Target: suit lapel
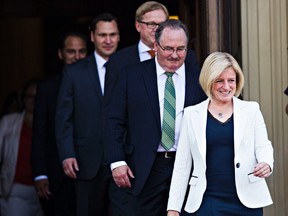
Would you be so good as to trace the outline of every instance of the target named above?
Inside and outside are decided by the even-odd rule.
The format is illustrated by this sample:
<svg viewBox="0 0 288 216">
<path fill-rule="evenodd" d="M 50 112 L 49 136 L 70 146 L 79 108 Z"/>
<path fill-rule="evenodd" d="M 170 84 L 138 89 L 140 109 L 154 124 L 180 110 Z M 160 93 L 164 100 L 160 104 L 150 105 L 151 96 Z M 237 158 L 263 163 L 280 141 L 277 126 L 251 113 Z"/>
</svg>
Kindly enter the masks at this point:
<svg viewBox="0 0 288 216">
<path fill-rule="evenodd" d="M 159 104 L 159 100 L 157 82 L 157 77 L 155 61 L 156 60 L 152 59 L 147 61 L 149 61 L 149 65 L 148 63 L 144 65 L 144 69 L 142 74 L 143 78 L 146 88 L 149 99 L 153 112 L 154 117 L 156 121 L 157 125 L 159 125 L 159 130 L 161 131 L 160 113 Z"/>
<path fill-rule="evenodd" d="M 19 142 L 21 134 L 22 126 L 23 120 L 24 122 L 25 111 L 24 111 L 20 114 L 13 114 L 16 116 L 13 121 L 14 121 L 12 125 L 13 125 L 13 132 L 11 133 L 9 133 L 8 137 L 12 138 L 11 139 L 11 144 L 13 140 L 13 145 L 11 145 L 11 151 L 12 149 L 11 156 L 16 160 L 11 160 L 16 162 L 18 153 L 19 146 Z M 15 136 L 9 136 L 9 135 L 13 135 L 11 134 L 15 134 Z"/>
<path fill-rule="evenodd" d="M 236 152 L 240 146 L 242 139 L 244 135 L 245 128 L 247 125 L 247 120 L 248 116 L 249 115 L 245 114 L 245 104 L 240 100 L 234 97 L 233 100 L 234 112 L 233 110 L 234 124 L 234 151 Z"/>
<path fill-rule="evenodd" d="M 208 106 L 210 99 L 207 99 L 199 105 L 195 111 L 195 113 L 192 113 L 192 120 L 193 128 L 195 128 L 195 133 L 196 139 L 200 153 L 202 157 L 204 162 L 206 163 L 206 134 L 207 118 L 207 114 Z"/>
<path fill-rule="evenodd" d="M 94 53 L 87 58 L 87 65 L 88 77 L 92 84 L 96 93 L 96 94 L 101 101 L 103 100 L 103 97 L 100 82 L 98 74 L 97 63 L 96 64 Z"/>
<path fill-rule="evenodd" d="M 130 59 L 131 57 L 130 61 L 132 62 L 136 62 L 134 63 L 139 62 L 140 62 L 139 50 L 138 49 L 138 44 L 137 44 L 135 45 L 134 45 L 131 53 L 130 54 Z"/>
</svg>

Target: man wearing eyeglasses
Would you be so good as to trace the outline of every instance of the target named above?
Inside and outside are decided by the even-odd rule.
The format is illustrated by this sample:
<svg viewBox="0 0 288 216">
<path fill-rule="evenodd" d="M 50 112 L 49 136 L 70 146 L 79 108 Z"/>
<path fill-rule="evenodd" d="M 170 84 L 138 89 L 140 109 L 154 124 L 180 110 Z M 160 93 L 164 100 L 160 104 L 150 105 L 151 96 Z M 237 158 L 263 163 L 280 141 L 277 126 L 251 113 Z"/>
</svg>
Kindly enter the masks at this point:
<svg viewBox="0 0 288 216">
<path fill-rule="evenodd" d="M 184 107 L 196 104 L 207 98 L 198 83 L 199 72 L 193 70 L 193 64 L 185 61 L 189 36 L 186 26 L 180 20 L 167 20 L 159 25 L 155 33 L 154 49 L 156 53 L 156 58 L 125 67 L 122 71 L 116 86 L 116 91 L 106 116 L 105 139 L 106 159 L 111 169 L 114 182 L 111 186 L 114 194 L 112 198 L 113 216 L 128 216 L 137 215 L 162 216 L 166 215 L 168 196 L 174 161 L 177 148 L 180 126 Z M 164 128 L 171 123 L 169 119 L 173 119 L 173 127 L 169 142 L 170 146 L 167 145 Z M 172 103 L 167 107 L 167 101 Z M 170 115 L 167 121 L 167 111 Z"/>
<path fill-rule="evenodd" d="M 141 62 L 150 59 L 154 57 L 154 52 L 155 32 L 159 24 L 163 22 L 169 18 L 169 14 L 167 8 L 162 4 L 158 2 L 154 1 L 147 1 L 138 7 L 136 11 L 135 20 L 135 25 L 136 29 L 139 33 L 140 39 L 138 43 L 134 45 L 125 48 L 113 54 L 109 59 L 106 69 L 106 73 L 105 82 L 110 84 L 105 86 L 105 94 L 104 103 L 108 106 L 107 104 L 111 99 L 113 95 L 115 84 L 121 71 L 121 69 L 128 65 Z"/>
</svg>

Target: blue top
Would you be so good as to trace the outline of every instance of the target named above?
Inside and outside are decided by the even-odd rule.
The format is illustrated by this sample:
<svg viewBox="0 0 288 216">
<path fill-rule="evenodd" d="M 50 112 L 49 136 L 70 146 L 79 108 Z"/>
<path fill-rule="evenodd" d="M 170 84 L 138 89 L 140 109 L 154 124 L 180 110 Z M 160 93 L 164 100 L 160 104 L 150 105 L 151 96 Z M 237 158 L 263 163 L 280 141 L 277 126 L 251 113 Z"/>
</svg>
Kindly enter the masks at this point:
<svg viewBox="0 0 288 216">
<path fill-rule="evenodd" d="M 215 118 L 208 112 L 207 125 L 206 131 L 207 147 L 207 153 L 206 157 L 207 169 L 206 171 L 207 183 L 206 195 L 221 196 L 237 196 L 235 183 L 234 164 L 234 135 L 233 118 L 233 114 L 226 122 L 222 123 Z"/>
</svg>

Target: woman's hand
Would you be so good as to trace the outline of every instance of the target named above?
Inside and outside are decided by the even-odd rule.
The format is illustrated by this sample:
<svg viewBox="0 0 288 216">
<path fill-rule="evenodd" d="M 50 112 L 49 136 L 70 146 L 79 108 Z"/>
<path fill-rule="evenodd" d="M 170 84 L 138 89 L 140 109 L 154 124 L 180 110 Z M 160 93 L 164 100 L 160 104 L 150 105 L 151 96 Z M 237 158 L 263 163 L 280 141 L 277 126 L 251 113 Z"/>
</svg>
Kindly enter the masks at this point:
<svg viewBox="0 0 288 216">
<path fill-rule="evenodd" d="M 268 177 L 271 173 L 271 171 L 272 171 L 270 167 L 267 163 L 263 162 L 261 162 L 255 165 L 253 173 L 255 177 L 256 176 L 259 177 L 264 178 Z"/>
<path fill-rule="evenodd" d="M 168 210 L 167 215 L 168 216 L 179 216 L 180 215 L 178 211 L 170 210 Z"/>
</svg>

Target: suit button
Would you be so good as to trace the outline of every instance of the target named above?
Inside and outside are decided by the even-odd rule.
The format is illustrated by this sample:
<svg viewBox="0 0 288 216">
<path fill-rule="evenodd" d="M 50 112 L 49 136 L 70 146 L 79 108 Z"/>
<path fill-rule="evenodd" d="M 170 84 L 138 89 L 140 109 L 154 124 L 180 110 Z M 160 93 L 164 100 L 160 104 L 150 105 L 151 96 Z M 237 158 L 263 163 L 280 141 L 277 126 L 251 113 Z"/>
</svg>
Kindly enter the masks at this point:
<svg viewBox="0 0 288 216">
<path fill-rule="evenodd" d="M 236 168 L 239 168 L 240 167 L 240 163 L 239 162 L 236 164 Z"/>
</svg>

